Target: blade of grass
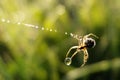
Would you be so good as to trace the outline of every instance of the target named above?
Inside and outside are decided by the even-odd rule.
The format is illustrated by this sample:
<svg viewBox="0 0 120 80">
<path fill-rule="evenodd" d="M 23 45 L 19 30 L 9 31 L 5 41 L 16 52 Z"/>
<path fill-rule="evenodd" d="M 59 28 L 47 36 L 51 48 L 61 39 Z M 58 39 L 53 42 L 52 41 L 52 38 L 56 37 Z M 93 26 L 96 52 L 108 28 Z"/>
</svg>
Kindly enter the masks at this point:
<svg viewBox="0 0 120 80">
<path fill-rule="evenodd" d="M 106 60 L 90 65 L 86 66 L 82 68 L 78 68 L 71 71 L 67 73 L 63 80 L 74 80 L 80 78 L 81 78 L 90 74 L 102 71 L 105 71 L 111 69 L 120 69 L 120 58 L 115 58 L 117 59 L 109 60 L 111 61 Z"/>
</svg>

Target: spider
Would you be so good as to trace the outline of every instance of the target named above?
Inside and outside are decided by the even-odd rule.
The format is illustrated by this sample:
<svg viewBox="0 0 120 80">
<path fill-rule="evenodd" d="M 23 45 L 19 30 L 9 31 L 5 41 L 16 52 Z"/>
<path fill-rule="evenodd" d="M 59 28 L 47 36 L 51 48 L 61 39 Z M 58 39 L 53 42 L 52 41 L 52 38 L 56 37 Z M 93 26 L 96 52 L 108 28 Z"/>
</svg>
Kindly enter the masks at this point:
<svg viewBox="0 0 120 80">
<path fill-rule="evenodd" d="M 81 67 L 84 66 L 87 61 L 87 60 L 89 56 L 88 55 L 87 48 L 93 48 L 96 44 L 95 40 L 92 38 L 89 37 L 92 36 L 98 38 L 97 36 L 91 33 L 89 34 L 84 36 L 80 36 L 74 35 L 73 37 L 78 40 L 78 46 L 74 46 L 69 49 L 66 55 L 65 62 L 66 65 L 70 65 L 72 61 L 72 59 L 78 52 L 83 51 L 84 55 L 83 60 L 83 65 L 82 63 Z M 72 55 L 71 57 L 68 57 L 69 54 L 72 49 L 76 49 L 76 50 Z"/>
</svg>

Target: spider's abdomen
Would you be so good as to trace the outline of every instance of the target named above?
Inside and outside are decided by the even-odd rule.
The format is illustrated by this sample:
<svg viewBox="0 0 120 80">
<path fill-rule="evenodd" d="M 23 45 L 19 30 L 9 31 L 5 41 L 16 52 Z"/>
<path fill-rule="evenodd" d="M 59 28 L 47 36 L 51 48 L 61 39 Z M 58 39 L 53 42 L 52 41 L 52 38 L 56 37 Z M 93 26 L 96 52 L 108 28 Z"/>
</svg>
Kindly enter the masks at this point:
<svg viewBox="0 0 120 80">
<path fill-rule="evenodd" d="M 85 45 L 87 48 L 91 48 L 95 46 L 96 44 L 95 40 L 91 38 L 87 38 L 85 42 Z"/>
</svg>

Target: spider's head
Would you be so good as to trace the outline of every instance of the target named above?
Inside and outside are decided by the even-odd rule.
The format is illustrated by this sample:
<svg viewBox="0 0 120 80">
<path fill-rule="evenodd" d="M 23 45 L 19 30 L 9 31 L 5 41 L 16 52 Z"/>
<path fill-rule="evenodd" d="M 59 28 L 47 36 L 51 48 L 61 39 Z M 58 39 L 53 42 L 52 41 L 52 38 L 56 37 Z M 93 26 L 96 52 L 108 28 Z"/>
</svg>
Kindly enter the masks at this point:
<svg viewBox="0 0 120 80">
<path fill-rule="evenodd" d="M 96 44 L 95 40 L 91 38 L 86 38 L 85 42 L 84 42 L 86 47 L 89 48 L 93 48 Z"/>
</svg>

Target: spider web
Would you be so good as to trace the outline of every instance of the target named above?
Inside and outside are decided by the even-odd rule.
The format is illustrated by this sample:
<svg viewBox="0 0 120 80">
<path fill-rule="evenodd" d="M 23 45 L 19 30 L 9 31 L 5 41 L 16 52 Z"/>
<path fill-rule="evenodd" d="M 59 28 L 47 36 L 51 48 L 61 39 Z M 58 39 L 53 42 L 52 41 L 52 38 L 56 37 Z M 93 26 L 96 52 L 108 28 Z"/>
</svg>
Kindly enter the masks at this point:
<svg viewBox="0 0 120 80">
<path fill-rule="evenodd" d="M 15 24 L 20 26 L 24 26 L 30 28 L 34 28 L 42 31 L 55 32 L 55 33 L 60 32 L 60 31 L 56 29 L 48 28 L 45 27 L 32 24 L 21 22 L 17 21 L 19 22 L 14 22 L 8 19 L 2 18 L 1 17 L 1 21 L 2 23 L 11 24 Z M 74 38 L 77 36 L 77 35 L 70 32 L 66 32 L 66 31 L 62 34 L 70 36 Z"/>
</svg>

